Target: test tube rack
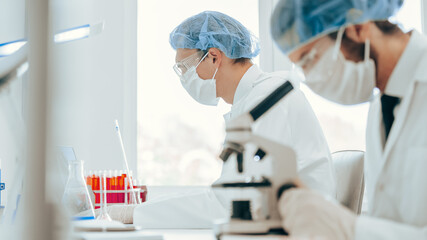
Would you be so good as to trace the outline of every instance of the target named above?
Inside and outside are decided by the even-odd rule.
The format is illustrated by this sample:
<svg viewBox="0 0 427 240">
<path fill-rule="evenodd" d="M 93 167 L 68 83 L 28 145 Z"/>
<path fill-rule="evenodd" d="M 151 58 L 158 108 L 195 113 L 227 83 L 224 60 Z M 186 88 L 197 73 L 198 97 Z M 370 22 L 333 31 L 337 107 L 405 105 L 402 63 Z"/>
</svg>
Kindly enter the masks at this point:
<svg viewBox="0 0 427 240">
<path fill-rule="evenodd" d="M 146 202 L 147 190 L 146 186 L 137 186 L 137 184 L 134 184 L 134 189 L 130 189 L 130 188 L 126 174 L 120 174 L 113 176 L 107 176 L 106 183 L 107 206 L 116 205 L 124 205 L 131 204 L 132 198 L 131 194 L 135 194 L 138 199 L 140 203 Z M 89 174 L 86 178 L 87 185 L 90 186 L 89 192 L 91 188 L 95 196 L 94 206 L 97 210 L 101 205 L 101 195 L 104 191 L 100 187 L 100 182 L 101 178 L 96 174 Z"/>
</svg>

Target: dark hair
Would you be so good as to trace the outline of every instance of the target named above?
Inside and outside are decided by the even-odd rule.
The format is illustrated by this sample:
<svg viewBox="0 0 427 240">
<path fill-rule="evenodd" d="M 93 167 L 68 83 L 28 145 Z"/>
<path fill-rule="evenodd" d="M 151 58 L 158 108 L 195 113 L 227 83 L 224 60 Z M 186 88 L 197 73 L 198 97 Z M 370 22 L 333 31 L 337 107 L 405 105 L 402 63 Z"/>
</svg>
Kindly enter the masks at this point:
<svg viewBox="0 0 427 240">
<path fill-rule="evenodd" d="M 385 20 L 381 21 L 373 21 L 373 22 L 383 34 L 388 35 L 390 36 L 395 34 L 402 33 L 401 29 L 397 25 Z M 342 40 L 342 45 L 345 45 L 347 50 L 352 53 L 357 53 L 363 60 L 365 44 L 356 44 L 347 37 L 345 32 L 344 32 Z M 338 32 L 334 32 L 327 35 L 331 38 L 335 40 L 337 37 Z"/>
<path fill-rule="evenodd" d="M 242 64 L 242 65 L 247 63 L 252 60 L 249 58 L 238 58 L 236 59 L 231 59 L 233 60 L 233 64 Z M 204 53 L 202 54 L 204 55 L 208 52 L 209 48 L 208 50 L 198 50 Z"/>
<path fill-rule="evenodd" d="M 400 28 L 397 25 L 390 22 L 386 20 L 382 21 L 374 21 L 374 23 L 382 32 L 383 33 L 387 35 L 392 35 L 398 32 L 401 32 Z"/>
<path fill-rule="evenodd" d="M 236 58 L 238 59 L 234 59 L 233 64 L 242 64 L 242 65 L 247 63 L 251 61 L 251 59 L 249 58 Z"/>
<path fill-rule="evenodd" d="M 401 32 L 401 29 L 396 24 L 392 23 L 387 20 L 383 20 L 385 21 L 375 21 L 373 22 L 378 28 L 383 33 L 387 35 L 392 35 Z M 336 40 L 338 32 L 334 32 L 329 34 L 329 37 Z M 343 39 L 347 38 L 346 37 L 346 34 L 344 32 Z"/>
</svg>

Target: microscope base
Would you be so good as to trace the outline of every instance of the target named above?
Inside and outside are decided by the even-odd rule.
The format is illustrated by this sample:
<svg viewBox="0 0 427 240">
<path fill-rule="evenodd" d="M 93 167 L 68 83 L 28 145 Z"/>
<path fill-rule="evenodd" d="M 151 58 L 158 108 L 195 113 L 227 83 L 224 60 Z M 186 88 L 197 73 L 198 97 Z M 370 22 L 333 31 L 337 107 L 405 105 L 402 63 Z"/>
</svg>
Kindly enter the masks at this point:
<svg viewBox="0 0 427 240">
<path fill-rule="evenodd" d="M 213 228 L 216 239 L 220 240 L 223 236 L 228 235 L 288 235 L 282 228 L 280 220 L 251 221 L 249 220 L 233 220 L 225 222 L 216 222 Z"/>
</svg>

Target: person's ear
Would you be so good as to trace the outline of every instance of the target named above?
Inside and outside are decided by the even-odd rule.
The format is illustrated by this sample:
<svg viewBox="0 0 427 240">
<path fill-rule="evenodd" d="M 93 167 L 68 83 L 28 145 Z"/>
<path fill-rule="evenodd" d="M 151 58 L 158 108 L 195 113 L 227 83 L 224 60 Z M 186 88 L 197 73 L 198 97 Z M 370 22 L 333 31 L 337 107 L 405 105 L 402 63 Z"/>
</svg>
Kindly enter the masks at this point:
<svg viewBox="0 0 427 240">
<path fill-rule="evenodd" d="M 345 33 L 347 37 L 348 38 L 354 42 L 359 43 L 365 43 L 366 39 L 369 39 L 370 37 L 371 24 L 372 23 L 368 22 L 363 24 L 352 25 L 347 27 Z"/>
<path fill-rule="evenodd" d="M 211 58 L 212 63 L 218 68 L 219 67 L 222 60 L 222 55 L 220 50 L 216 48 L 210 48 L 209 50 L 209 54 Z"/>
</svg>

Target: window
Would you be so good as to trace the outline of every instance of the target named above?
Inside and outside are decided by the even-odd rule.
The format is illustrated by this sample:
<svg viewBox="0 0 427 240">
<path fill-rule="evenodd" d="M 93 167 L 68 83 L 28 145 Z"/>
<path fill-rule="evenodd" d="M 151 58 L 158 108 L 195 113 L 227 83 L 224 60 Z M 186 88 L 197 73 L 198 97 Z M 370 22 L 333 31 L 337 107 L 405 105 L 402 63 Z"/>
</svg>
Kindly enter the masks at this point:
<svg viewBox="0 0 427 240">
<path fill-rule="evenodd" d="M 223 114 L 229 111 L 229 106 L 222 101 L 218 107 L 211 107 L 203 106 L 192 99 L 183 88 L 172 67 L 175 62 L 175 52 L 169 45 L 169 33 L 186 18 L 206 10 L 210 10 L 222 12 L 238 20 L 256 35 L 258 35 L 258 0 L 221 0 L 211 1 L 203 0 L 157 1 L 143 0 L 138 2 L 138 128 L 138 175 L 147 185 L 209 185 L 219 177 L 222 164 L 218 157 L 225 136 Z"/>
<path fill-rule="evenodd" d="M 405 31 L 408 31 L 414 29 L 420 32 L 422 32 L 422 23 L 421 0 L 413 0 L 409 1 L 404 1 L 402 8 L 401 8 L 397 14 L 392 20 L 397 21 Z"/>
<path fill-rule="evenodd" d="M 262 61 L 260 65 L 266 71 L 292 68 L 289 61 L 271 41 L 268 21 L 276 0 L 262 0 L 262 5 L 258 5 L 258 0 L 219 0 L 214 2 L 205 0 L 160 1 L 143 0 L 138 2 L 138 151 L 138 175 L 147 185 L 209 185 L 219 176 L 222 163 L 218 157 L 225 135 L 222 115 L 229 111 L 229 106 L 221 101 L 219 107 L 208 107 L 198 104 L 185 92 L 172 68 L 176 54 L 169 44 L 169 33 L 180 23 L 187 18 L 205 10 L 219 11 L 234 17 L 259 37 L 260 32 Z M 344 106 L 327 101 L 314 93 L 303 84 L 302 90 L 311 104 L 319 120 L 332 153 L 341 150 L 365 150 L 365 135 L 369 103 L 350 106 Z M 421 0 L 404 1 L 404 5 L 395 18 L 407 30 L 414 28 L 421 31 Z M 259 63 L 259 59 L 255 58 L 255 63 Z"/>
<path fill-rule="evenodd" d="M 312 92 L 306 85 L 301 85 L 301 89 L 305 94 L 313 109 L 317 116 L 324 133 L 330 149 L 331 153 L 342 150 L 365 150 L 365 134 L 369 104 L 365 103 L 351 106 L 344 106 L 327 100 Z"/>
</svg>

